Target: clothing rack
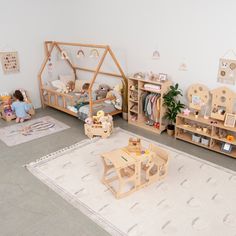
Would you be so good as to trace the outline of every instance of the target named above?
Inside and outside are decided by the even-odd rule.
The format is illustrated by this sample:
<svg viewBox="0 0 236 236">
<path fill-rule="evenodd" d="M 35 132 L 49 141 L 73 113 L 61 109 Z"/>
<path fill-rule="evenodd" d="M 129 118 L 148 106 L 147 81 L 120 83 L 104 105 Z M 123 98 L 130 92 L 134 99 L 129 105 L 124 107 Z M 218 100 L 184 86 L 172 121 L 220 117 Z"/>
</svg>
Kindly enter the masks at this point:
<svg viewBox="0 0 236 236">
<path fill-rule="evenodd" d="M 171 86 L 171 81 L 164 81 L 164 82 L 141 79 L 133 77 L 129 77 L 128 80 L 128 122 L 133 125 L 159 134 L 166 129 L 166 122 L 164 118 L 165 113 L 166 109 L 163 105 L 163 95 L 168 91 L 170 84 Z M 147 96 L 152 97 L 152 103 L 149 105 L 151 109 L 155 108 L 154 111 L 148 112 L 145 109 L 143 105 L 145 100 Z M 159 90 L 154 90 L 155 87 L 159 87 Z"/>
</svg>

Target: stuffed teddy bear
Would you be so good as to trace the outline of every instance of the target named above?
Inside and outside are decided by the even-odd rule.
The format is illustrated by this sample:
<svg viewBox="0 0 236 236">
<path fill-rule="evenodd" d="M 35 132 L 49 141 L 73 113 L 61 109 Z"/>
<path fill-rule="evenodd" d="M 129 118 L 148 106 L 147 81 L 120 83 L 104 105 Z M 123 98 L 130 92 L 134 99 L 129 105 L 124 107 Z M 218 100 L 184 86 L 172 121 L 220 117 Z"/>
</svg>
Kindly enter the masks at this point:
<svg viewBox="0 0 236 236">
<path fill-rule="evenodd" d="M 66 86 L 66 87 L 68 91 L 69 92 L 70 92 L 74 91 L 75 87 L 75 82 L 73 81 L 68 81 L 67 85 Z"/>
<path fill-rule="evenodd" d="M 96 97 L 96 99 L 101 99 L 106 98 L 107 94 L 111 89 L 109 85 L 105 84 L 103 84 L 99 85 L 99 88 L 95 91 Z"/>
<path fill-rule="evenodd" d="M 113 98 L 115 99 L 111 100 L 111 102 L 114 106 L 116 109 L 121 110 L 122 110 L 122 97 L 123 85 L 121 84 L 117 84 L 109 93 L 108 91 L 108 96 L 106 97 L 111 96 L 115 97 Z"/>
</svg>

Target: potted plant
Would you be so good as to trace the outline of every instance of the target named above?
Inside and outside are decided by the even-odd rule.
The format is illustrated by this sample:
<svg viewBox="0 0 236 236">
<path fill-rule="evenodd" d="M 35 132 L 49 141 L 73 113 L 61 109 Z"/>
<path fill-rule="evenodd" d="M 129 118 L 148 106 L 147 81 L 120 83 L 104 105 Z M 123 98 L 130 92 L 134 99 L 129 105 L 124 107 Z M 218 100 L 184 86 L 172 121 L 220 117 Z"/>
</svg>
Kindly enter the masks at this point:
<svg viewBox="0 0 236 236">
<path fill-rule="evenodd" d="M 185 107 L 186 106 L 182 103 L 180 101 L 178 98 L 179 96 L 183 96 L 182 91 L 179 87 L 179 85 L 177 82 L 175 85 L 171 85 L 170 88 L 170 89 L 163 97 L 164 103 L 163 101 L 164 107 L 165 105 L 167 109 L 165 114 L 164 117 L 166 119 L 170 122 L 169 123 L 167 127 L 167 132 L 169 135 L 173 135 L 174 133 L 176 118 L 177 114 L 181 112 L 181 109 Z"/>
</svg>

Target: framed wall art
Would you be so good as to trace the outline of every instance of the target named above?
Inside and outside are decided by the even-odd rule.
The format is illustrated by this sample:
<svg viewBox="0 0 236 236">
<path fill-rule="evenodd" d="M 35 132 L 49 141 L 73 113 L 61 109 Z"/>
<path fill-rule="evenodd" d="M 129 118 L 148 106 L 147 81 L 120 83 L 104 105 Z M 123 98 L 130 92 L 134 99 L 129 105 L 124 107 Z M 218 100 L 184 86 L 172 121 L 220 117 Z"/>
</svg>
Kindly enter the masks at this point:
<svg viewBox="0 0 236 236">
<path fill-rule="evenodd" d="M 1 61 L 2 67 L 4 74 L 6 74 L 15 73 L 20 71 L 19 60 L 18 56 L 18 52 L 0 52 L 1 56 Z"/>
<path fill-rule="evenodd" d="M 222 143 L 221 150 L 221 151 L 229 153 L 232 151 L 232 145 L 228 143 Z"/>
<path fill-rule="evenodd" d="M 159 79 L 162 83 L 163 82 L 167 80 L 167 74 L 161 73 L 159 73 Z"/>
<path fill-rule="evenodd" d="M 229 50 L 221 59 L 220 57 L 219 63 L 218 74 L 217 79 L 218 77 L 218 82 L 228 84 L 234 85 L 236 82 L 236 59 L 225 58 L 223 58 L 231 52 L 234 57 L 234 58 L 236 57 L 236 53 L 232 50 Z"/>
<path fill-rule="evenodd" d="M 229 127 L 233 127 L 231 128 L 235 127 L 236 117 L 236 115 L 234 114 L 226 113 L 225 122 L 224 121 L 224 126 Z"/>
</svg>

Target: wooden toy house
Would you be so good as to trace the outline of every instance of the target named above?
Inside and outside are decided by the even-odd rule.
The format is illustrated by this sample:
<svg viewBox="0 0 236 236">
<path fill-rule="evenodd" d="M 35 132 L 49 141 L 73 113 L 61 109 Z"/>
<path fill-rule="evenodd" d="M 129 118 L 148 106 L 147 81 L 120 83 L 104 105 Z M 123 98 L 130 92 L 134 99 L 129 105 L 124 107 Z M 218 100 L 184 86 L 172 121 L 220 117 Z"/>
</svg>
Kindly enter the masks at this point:
<svg viewBox="0 0 236 236">
<path fill-rule="evenodd" d="M 202 106 L 207 104 L 210 96 L 208 88 L 205 85 L 201 84 L 194 84 L 190 86 L 188 90 L 187 95 L 189 102 L 189 108 L 191 108 L 195 110 L 201 110 L 201 108 Z"/>
<path fill-rule="evenodd" d="M 220 87 L 211 91 L 212 97 L 211 116 L 211 118 L 224 121 L 226 113 L 233 113 L 234 101 L 236 97 L 236 94 L 228 88 L 226 87 Z"/>
</svg>

